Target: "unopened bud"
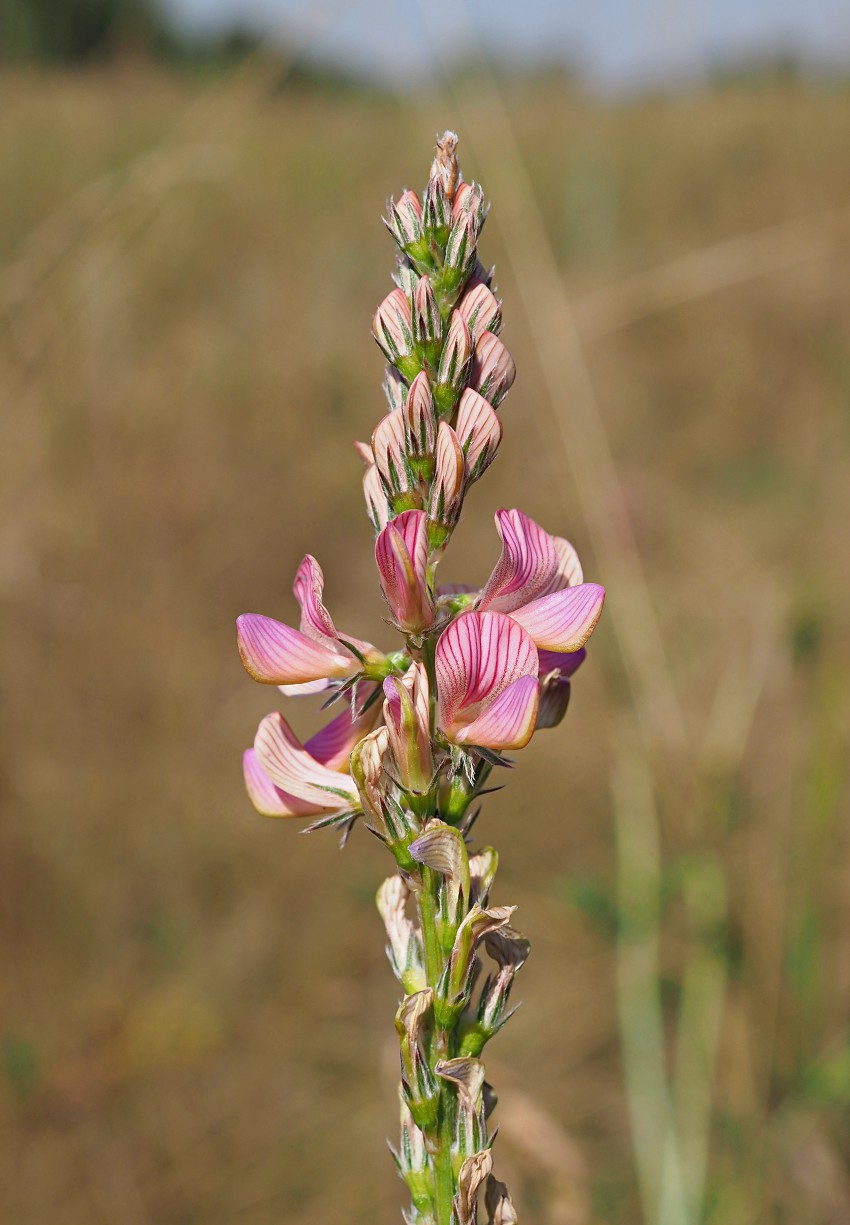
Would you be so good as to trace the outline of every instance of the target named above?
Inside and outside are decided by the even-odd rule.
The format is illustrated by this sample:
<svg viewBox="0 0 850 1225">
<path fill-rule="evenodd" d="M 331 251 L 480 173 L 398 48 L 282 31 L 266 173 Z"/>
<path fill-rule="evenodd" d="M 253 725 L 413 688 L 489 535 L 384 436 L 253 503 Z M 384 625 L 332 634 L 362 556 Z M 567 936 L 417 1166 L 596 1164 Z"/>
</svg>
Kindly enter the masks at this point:
<svg viewBox="0 0 850 1225">
<path fill-rule="evenodd" d="M 423 276 L 419 281 L 414 292 L 412 314 L 413 337 L 419 359 L 422 364 L 432 369 L 436 368 L 441 353 L 443 324 L 431 281 L 427 276 Z"/>
<path fill-rule="evenodd" d="M 383 387 L 390 411 L 398 408 L 402 408 L 406 400 L 408 391 L 407 384 L 394 366 L 389 365 L 385 368 L 386 372 Z"/>
<path fill-rule="evenodd" d="M 430 258 L 428 242 L 424 233 L 422 207 L 418 197 L 412 190 L 406 190 L 397 202 L 390 200 L 388 204 L 388 216 L 385 220 L 385 224 L 400 248 L 409 258 L 417 262 L 428 262 Z"/>
<path fill-rule="evenodd" d="M 413 381 L 404 404 L 404 426 L 405 448 L 412 470 L 420 479 L 429 484 L 433 478 L 437 428 L 436 413 L 427 376 L 423 370 Z"/>
<path fill-rule="evenodd" d="M 481 394 L 494 408 L 498 406 L 512 386 L 516 376 L 516 366 L 508 350 L 501 340 L 490 332 L 484 332 L 479 338 L 475 347 L 469 379 L 470 386 Z"/>
<path fill-rule="evenodd" d="M 443 544 L 458 520 L 463 501 L 465 481 L 464 457 L 456 434 L 445 421 L 441 421 L 438 429 L 435 472 L 428 505 L 428 516 L 432 526 L 432 544 L 438 547 Z"/>
<path fill-rule="evenodd" d="M 376 466 L 388 498 L 397 512 L 406 500 L 408 507 L 413 505 L 412 494 L 415 482 L 407 457 L 404 442 L 404 417 L 401 409 L 395 409 L 384 417 L 375 429 L 372 439 L 372 448 Z M 410 495 L 407 499 L 397 495 Z"/>
<path fill-rule="evenodd" d="M 390 510 L 382 480 L 374 462 L 366 470 L 363 480 L 363 489 L 368 515 L 376 532 L 380 532 L 389 520 Z"/>
<path fill-rule="evenodd" d="M 503 430 L 502 424 L 492 407 L 481 395 L 467 387 L 461 398 L 455 430 L 465 457 L 467 476 L 470 483 L 476 481 L 493 461 L 501 441 Z"/>
<path fill-rule="evenodd" d="M 477 258 L 477 225 L 473 215 L 464 211 L 453 224 L 447 240 L 443 265 L 440 276 L 440 288 L 443 298 L 448 301 L 455 300 L 472 273 Z"/>
<path fill-rule="evenodd" d="M 452 207 L 452 221 L 456 222 L 461 216 L 467 214 L 473 217 L 478 232 L 480 232 L 486 218 L 488 210 L 481 187 L 475 183 L 470 184 L 463 182 L 458 187 Z"/>
<path fill-rule="evenodd" d="M 430 242 L 442 252 L 445 247 L 452 224 L 452 206 L 448 199 L 442 179 L 438 177 L 430 180 L 426 190 L 424 204 L 423 227 Z"/>
<path fill-rule="evenodd" d="M 501 325 L 501 304 L 489 288 L 482 282 L 476 280 L 468 285 L 464 295 L 457 304 L 457 308 L 467 324 L 474 345 L 482 334 L 488 331 L 498 335 Z"/>
<path fill-rule="evenodd" d="M 387 358 L 400 372 L 406 380 L 412 379 L 422 366 L 415 352 L 412 317 L 410 303 L 401 289 L 395 287 L 379 306 L 373 318 L 372 331 L 377 342 Z"/>
<path fill-rule="evenodd" d="M 438 415 L 445 417 L 450 416 L 463 390 L 467 384 L 472 358 L 472 343 L 467 325 L 460 313 L 455 309 L 452 316 L 439 361 L 434 397 Z"/>
</svg>

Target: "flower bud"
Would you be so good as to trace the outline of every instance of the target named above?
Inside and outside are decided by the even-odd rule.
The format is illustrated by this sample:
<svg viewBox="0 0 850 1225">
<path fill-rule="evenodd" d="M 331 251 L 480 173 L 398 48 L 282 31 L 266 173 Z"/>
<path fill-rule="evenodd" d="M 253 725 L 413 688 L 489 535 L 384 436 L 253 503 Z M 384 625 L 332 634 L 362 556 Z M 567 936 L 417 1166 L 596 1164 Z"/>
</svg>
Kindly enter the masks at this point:
<svg viewBox="0 0 850 1225">
<path fill-rule="evenodd" d="M 476 481 L 493 461 L 501 441 L 503 430 L 501 422 L 490 404 L 481 395 L 467 387 L 461 398 L 455 430 L 465 458 L 469 483 Z"/>
<path fill-rule="evenodd" d="M 397 288 L 390 292 L 379 306 L 374 316 L 372 327 L 373 335 L 387 358 L 400 372 L 406 380 L 412 379 L 422 366 L 415 352 L 412 317 L 410 303 L 401 289 Z"/>
<path fill-rule="evenodd" d="M 470 386 L 481 394 L 494 408 L 499 405 L 513 384 L 516 374 L 516 366 L 508 350 L 501 340 L 490 332 L 484 332 L 479 338 L 475 346 L 469 380 Z"/>
<path fill-rule="evenodd" d="M 433 479 L 437 428 L 436 414 L 427 375 L 423 371 L 414 379 L 404 404 L 404 427 L 405 449 L 413 472 L 427 484 Z"/>
<path fill-rule="evenodd" d="M 467 382 L 472 358 L 472 347 L 470 334 L 467 325 L 459 311 L 454 310 L 440 357 L 434 394 L 435 405 L 440 416 L 447 417 L 451 414 Z"/>
<path fill-rule="evenodd" d="M 390 411 L 403 407 L 407 396 L 407 385 L 398 370 L 391 364 L 384 368 L 386 372 L 383 387 Z"/>
<path fill-rule="evenodd" d="M 425 193 L 424 206 L 423 227 L 430 242 L 441 252 L 445 247 L 452 224 L 452 207 L 448 199 L 442 179 L 438 177 L 430 180 Z"/>
<path fill-rule="evenodd" d="M 436 368 L 440 355 L 442 344 L 442 320 L 431 282 L 427 276 L 423 276 L 417 284 L 413 298 L 412 317 L 413 339 L 420 362 L 431 369 Z"/>
<path fill-rule="evenodd" d="M 427 676 L 423 664 L 414 663 L 403 678 L 388 677 L 384 685 L 384 716 L 390 744 L 401 785 L 406 791 L 419 795 L 427 794 L 432 784 L 434 771 L 431 746 L 430 729 L 429 690 Z"/>
<path fill-rule="evenodd" d="M 478 234 L 482 228 L 488 212 L 488 207 L 485 203 L 482 188 L 476 183 L 469 184 L 462 182 L 458 187 L 452 206 L 452 223 L 456 222 L 464 215 L 471 215 L 475 222 Z"/>
<path fill-rule="evenodd" d="M 416 262 L 429 261 L 430 257 L 428 242 L 423 230 L 422 206 L 416 193 L 410 190 L 405 190 L 397 202 L 391 199 L 388 204 L 388 216 L 384 223 L 402 251 Z"/>
<path fill-rule="evenodd" d="M 420 275 L 409 261 L 405 259 L 398 264 L 392 276 L 394 282 L 411 302 L 420 279 Z"/>
<path fill-rule="evenodd" d="M 478 280 L 470 282 L 463 296 L 458 303 L 457 308 L 467 324 L 474 345 L 482 334 L 487 331 L 497 334 L 501 326 L 501 305 L 490 289 Z"/>
<path fill-rule="evenodd" d="M 389 520 L 390 510 L 382 480 L 376 466 L 373 462 L 366 470 L 363 480 L 363 489 L 368 515 L 376 532 L 380 532 Z"/>
<path fill-rule="evenodd" d="M 443 544 L 458 520 L 463 501 L 465 481 L 464 457 L 456 434 L 445 421 L 441 421 L 438 430 L 436 450 L 436 462 L 434 480 L 431 487 L 428 508 L 428 517 L 433 526 L 431 530 L 432 544 L 438 547 Z"/>
<path fill-rule="evenodd" d="M 405 633 L 420 636 L 433 625 L 436 613 L 434 599 L 428 583 L 428 536 L 426 514 L 420 510 L 409 510 L 400 514 L 382 530 L 376 542 L 375 553 L 381 587 L 388 604 L 394 624 Z"/>
<path fill-rule="evenodd" d="M 404 417 L 401 409 L 396 409 L 384 417 L 375 429 L 372 439 L 372 448 L 376 465 L 388 498 L 396 511 L 412 506 L 415 481 L 408 462 L 404 442 Z"/>
<path fill-rule="evenodd" d="M 477 224 L 471 213 L 463 212 L 453 224 L 447 240 L 444 261 L 440 277 L 440 291 L 445 300 L 454 300 L 470 276 L 476 261 L 477 249 Z"/>
</svg>

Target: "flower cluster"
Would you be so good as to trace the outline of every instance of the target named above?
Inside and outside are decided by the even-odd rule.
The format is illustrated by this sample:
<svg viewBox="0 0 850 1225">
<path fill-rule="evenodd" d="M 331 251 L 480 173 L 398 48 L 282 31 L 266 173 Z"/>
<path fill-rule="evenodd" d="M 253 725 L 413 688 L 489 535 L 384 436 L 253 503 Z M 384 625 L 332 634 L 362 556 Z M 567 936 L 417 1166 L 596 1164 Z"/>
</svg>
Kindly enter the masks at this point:
<svg viewBox="0 0 850 1225">
<path fill-rule="evenodd" d="M 575 549 L 517 509 L 495 514 L 501 551 L 483 588 L 438 585 L 436 569 L 460 517 L 466 494 L 496 457 L 504 433 L 498 410 L 515 379 L 515 365 L 500 336 L 502 310 L 477 251 L 487 210 L 481 188 L 460 178 L 454 134 L 444 134 L 422 197 L 409 190 L 389 204 L 387 226 L 399 249 L 395 286 L 376 310 L 372 331 L 388 363 L 385 387 L 389 410 L 358 450 L 366 465 L 363 484 L 367 510 L 374 526 L 377 573 L 392 625 L 402 634 L 403 646 L 389 653 L 337 629 L 323 601 L 323 571 L 308 554 L 295 575 L 294 593 L 301 612 L 298 629 L 257 613 L 238 618 L 238 650 L 251 677 L 290 696 L 324 692 L 342 711 L 304 745 L 278 710 L 264 717 L 243 763 L 248 794 L 263 815 L 313 818 L 310 827 L 340 826 L 345 836 L 360 818 L 394 855 L 398 870 L 378 891 L 390 961 L 405 993 L 396 1020 L 401 1052 L 402 1140 L 395 1159 L 413 1198 L 408 1220 L 419 1225 L 469 1225 L 476 1220 L 477 1192 L 486 1181 L 489 1220 L 507 1225 L 516 1218 L 505 1188 L 494 1179 L 487 1122 L 492 1100 L 479 1056 L 485 1044 L 505 1021 L 512 980 L 528 954 L 528 943 L 510 924 L 513 908 L 488 904 L 498 857 L 489 847 L 471 856 L 466 845 L 477 799 L 506 752 L 524 747 L 536 729 L 555 727 L 566 713 L 571 681 L 602 610 L 604 590 L 585 581 Z M 481 981 L 484 949 L 495 969 Z"/>
</svg>

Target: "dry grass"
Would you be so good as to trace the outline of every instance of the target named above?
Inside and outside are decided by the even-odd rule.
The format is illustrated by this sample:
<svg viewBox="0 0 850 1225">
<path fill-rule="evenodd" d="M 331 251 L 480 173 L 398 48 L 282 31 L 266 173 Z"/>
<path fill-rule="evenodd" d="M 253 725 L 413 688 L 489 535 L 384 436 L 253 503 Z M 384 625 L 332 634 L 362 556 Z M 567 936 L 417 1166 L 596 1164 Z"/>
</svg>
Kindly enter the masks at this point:
<svg viewBox="0 0 850 1225">
<path fill-rule="evenodd" d="M 245 609 L 288 615 L 291 573 L 307 548 L 322 560 L 337 621 L 364 636 L 384 634 L 350 438 L 366 436 L 381 410 L 379 357 L 367 334 L 371 311 L 387 285 L 392 251 L 377 217 L 386 194 L 423 177 L 433 131 L 458 119 L 446 99 L 382 100 L 270 87 L 251 73 L 203 94 L 142 69 L 109 76 L 5 77 L 0 83 L 0 492 L 0 587 L 4 649 L 0 745 L 2 961 L 0 1000 L 4 1045 L 0 1217 L 16 1225 L 231 1225 L 396 1220 L 400 1192 L 380 1140 L 393 1131 L 392 983 L 371 898 L 387 864 L 363 835 L 340 857 L 330 841 L 255 818 L 242 793 L 238 756 L 271 699 L 243 676 L 233 647 L 232 618 Z M 571 293 L 589 377 L 654 605 L 700 786 L 680 753 L 656 753 L 662 1023 L 671 1038 L 695 955 L 728 975 L 711 1115 L 707 1221 L 833 1225 L 850 1220 L 846 1102 L 850 1093 L 850 849 L 847 838 L 850 647 L 850 251 L 845 220 L 850 194 L 847 93 L 764 88 L 601 108 L 550 81 L 509 86 L 508 105 L 554 255 Z M 504 854 L 498 900 L 515 901 L 536 949 L 523 981 L 524 1009 L 493 1050 L 493 1076 L 525 1125 L 503 1128 L 499 1161 L 518 1187 L 525 1222 L 636 1222 L 640 1213 L 618 1032 L 617 949 L 625 925 L 608 780 L 631 699 L 610 628 L 601 627 L 564 728 L 534 740 L 480 828 Z M 513 235 L 488 225 L 484 255 L 495 262 L 520 380 L 505 406 L 504 453 L 469 503 L 469 517 L 447 564 L 456 577 L 484 577 L 495 554 L 492 509 L 515 504 L 573 538 L 601 582 L 580 500 L 545 410 L 546 384 L 504 246 Z M 690 886 L 720 868 L 729 900 L 722 923 L 702 923 Z M 464 163 L 488 186 L 497 218 L 501 176 L 480 141 Z"/>
</svg>

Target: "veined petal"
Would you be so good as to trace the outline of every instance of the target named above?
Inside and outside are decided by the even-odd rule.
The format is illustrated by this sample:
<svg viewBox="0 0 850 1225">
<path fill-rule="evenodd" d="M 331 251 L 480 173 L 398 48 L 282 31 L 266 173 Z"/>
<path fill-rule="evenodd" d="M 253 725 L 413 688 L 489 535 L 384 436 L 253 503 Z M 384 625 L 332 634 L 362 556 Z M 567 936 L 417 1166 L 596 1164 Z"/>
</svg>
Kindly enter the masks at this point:
<svg viewBox="0 0 850 1225">
<path fill-rule="evenodd" d="M 280 713 L 274 711 L 261 721 L 255 738 L 254 747 L 260 764 L 273 783 L 289 794 L 329 811 L 344 810 L 358 805 L 356 784 L 349 775 L 339 773 L 318 762 L 300 743 Z"/>
<path fill-rule="evenodd" d="M 293 592 L 301 610 L 300 629 L 302 633 L 320 643 L 337 640 L 337 632 L 333 622 L 323 602 L 324 575 L 321 567 L 314 557 L 308 554 L 303 559 L 297 571 L 293 585 Z"/>
<path fill-rule="evenodd" d="M 522 511 L 502 509 L 496 512 L 496 527 L 502 541 L 502 553 L 483 591 L 478 607 L 510 614 L 542 595 L 565 588 L 581 581 L 581 569 L 575 549 L 564 539 L 552 536 Z"/>
<path fill-rule="evenodd" d="M 543 596 L 509 614 L 514 621 L 524 627 L 539 649 L 558 652 L 577 652 L 589 638 L 600 616 L 605 596 L 605 589 L 596 584 L 587 583 Z"/>
<path fill-rule="evenodd" d="M 525 746 L 533 734 L 537 715 L 539 696 L 539 683 L 536 677 L 522 676 L 509 685 L 488 705 L 476 719 L 455 733 L 455 742 L 499 750 L 518 749 Z"/>
<path fill-rule="evenodd" d="M 346 707 L 341 713 L 306 742 L 305 749 L 316 761 L 330 770 L 343 771 L 347 769 L 349 756 L 356 745 L 374 726 L 380 713 L 380 706 L 378 702 L 373 702 L 366 711 L 353 719 L 350 708 Z M 366 698 L 375 689 L 376 685 L 369 685 L 365 693 Z"/>
<path fill-rule="evenodd" d="M 272 817 L 304 817 L 316 815 L 322 811 L 321 807 L 304 801 L 291 795 L 274 785 L 262 767 L 254 749 L 249 749 L 243 753 L 243 770 L 246 789 L 253 805 L 261 815 Z"/>
<path fill-rule="evenodd" d="M 299 697 L 312 695 L 323 692 L 332 687 L 333 682 L 327 679 L 320 679 L 314 681 L 306 682 L 299 684 L 282 684 L 278 686 L 281 693 L 289 697 Z"/>
<path fill-rule="evenodd" d="M 471 388 L 467 388 L 461 397 L 455 430 L 464 455 L 470 481 L 477 480 L 493 460 L 502 438 L 503 427 L 495 411 L 486 400 Z"/>
<path fill-rule="evenodd" d="M 450 737 L 479 716 L 485 703 L 489 704 L 505 689 L 522 676 L 537 677 L 539 662 L 533 642 L 517 622 L 496 612 L 468 612 L 455 619 L 439 637 L 435 655 L 435 667 L 441 725 Z"/>
<path fill-rule="evenodd" d="M 357 671 L 359 665 L 351 654 L 334 645 L 323 645 L 288 626 L 275 620 L 258 614 L 244 614 L 237 619 L 237 637 L 239 652 L 245 667 L 253 679 L 261 683 L 280 685 L 300 684 L 330 678 L 346 677 Z"/>
<path fill-rule="evenodd" d="M 427 583 L 428 553 L 427 517 L 423 511 L 411 510 L 400 514 L 383 529 L 376 540 L 375 555 L 382 589 L 396 624 L 403 630 L 410 633 L 420 633 L 432 626 L 435 616 L 435 605 Z"/>
<path fill-rule="evenodd" d="M 371 644 L 349 635 L 340 635 L 323 602 L 324 577 L 321 567 L 314 557 L 307 554 L 298 569 L 293 585 L 293 591 L 301 609 L 301 634 L 348 656 L 342 644 L 349 641 L 360 654 L 368 658 L 380 655 Z M 357 669 L 353 657 L 349 655 L 349 674 Z"/>
</svg>

